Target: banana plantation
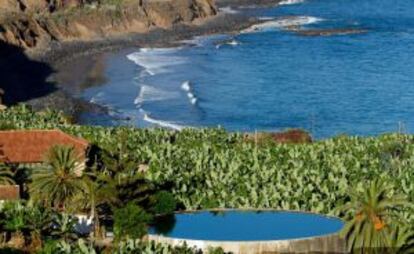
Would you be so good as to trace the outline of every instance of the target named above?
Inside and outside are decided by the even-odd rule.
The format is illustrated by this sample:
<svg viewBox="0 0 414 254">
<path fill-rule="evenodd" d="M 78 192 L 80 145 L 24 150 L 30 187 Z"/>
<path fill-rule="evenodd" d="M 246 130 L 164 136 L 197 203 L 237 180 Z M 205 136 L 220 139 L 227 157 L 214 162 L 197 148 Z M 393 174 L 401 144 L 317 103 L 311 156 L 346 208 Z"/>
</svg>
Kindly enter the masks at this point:
<svg viewBox="0 0 414 254">
<path fill-rule="evenodd" d="M 100 149 L 111 152 L 116 151 L 120 158 L 127 158 L 132 167 L 138 168 L 145 166 L 145 180 L 161 189 L 172 193 L 180 210 L 192 210 L 218 208 L 266 208 L 314 212 L 338 216 L 349 219 L 359 213 L 358 208 L 341 209 L 354 200 L 353 193 L 364 193 L 370 184 L 379 180 L 383 183 L 382 188 L 386 190 L 383 195 L 390 198 L 399 197 L 407 204 L 401 209 L 394 209 L 396 216 L 388 218 L 379 217 L 373 222 L 389 223 L 393 220 L 404 221 L 406 236 L 406 240 L 398 246 L 407 245 L 413 238 L 414 213 L 411 205 L 414 201 L 414 136 L 401 134 L 389 134 L 376 137 L 355 137 L 341 136 L 308 144 L 278 144 L 270 140 L 255 141 L 248 139 L 241 133 L 229 133 L 222 129 L 187 129 L 180 132 L 161 129 L 139 129 L 131 127 L 103 127 L 74 125 L 59 112 L 49 111 L 37 113 L 25 106 L 19 106 L 0 112 L 0 129 L 60 129 L 67 133 L 84 138 Z M 92 154 L 90 159 L 94 161 L 97 155 Z"/>
</svg>

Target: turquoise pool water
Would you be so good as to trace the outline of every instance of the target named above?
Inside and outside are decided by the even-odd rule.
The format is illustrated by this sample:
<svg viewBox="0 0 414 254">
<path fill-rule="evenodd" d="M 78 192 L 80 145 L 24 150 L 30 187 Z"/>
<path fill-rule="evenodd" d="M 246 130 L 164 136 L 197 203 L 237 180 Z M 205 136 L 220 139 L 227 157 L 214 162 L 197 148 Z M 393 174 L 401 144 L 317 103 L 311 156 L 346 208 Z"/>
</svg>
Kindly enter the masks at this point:
<svg viewBox="0 0 414 254">
<path fill-rule="evenodd" d="M 149 230 L 150 234 L 159 234 L 167 237 L 192 240 L 223 241 L 266 241 L 296 239 L 314 237 L 337 233 L 341 230 L 344 224 L 340 219 L 308 213 L 270 211 L 246 211 L 230 210 L 222 212 L 215 212 L 205 211 L 190 213 L 177 214 L 170 217 L 165 217 L 161 219 L 153 226 Z"/>
</svg>

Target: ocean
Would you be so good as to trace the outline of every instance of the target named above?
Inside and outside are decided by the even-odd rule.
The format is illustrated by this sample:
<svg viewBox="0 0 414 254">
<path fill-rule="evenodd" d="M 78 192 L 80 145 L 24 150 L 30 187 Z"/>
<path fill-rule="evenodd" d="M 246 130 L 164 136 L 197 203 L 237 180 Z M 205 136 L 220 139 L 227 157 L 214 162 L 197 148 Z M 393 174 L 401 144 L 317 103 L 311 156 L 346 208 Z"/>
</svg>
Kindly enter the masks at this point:
<svg viewBox="0 0 414 254">
<path fill-rule="evenodd" d="M 300 128 L 310 131 L 315 138 L 326 138 L 342 134 L 368 136 L 397 131 L 413 132 L 414 126 L 414 0 L 285 0 L 282 5 L 271 8 L 264 8 L 222 9 L 229 13 L 243 12 L 247 15 L 258 17 L 264 22 L 233 35 L 221 34 L 194 38 L 175 48 L 146 48 L 125 50 L 109 55 L 105 72 L 106 83 L 83 90 L 82 97 L 95 103 L 107 106 L 114 118 L 107 120 L 87 116 L 86 122 L 92 124 L 115 125 L 131 125 L 139 127 L 165 127 L 178 130 L 188 127 L 222 127 L 230 131 L 279 131 L 289 128 Z M 306 36 L 301 32 L 322 28 L 335 34 L 321 36 Z M 346 33 L 347 29 L 359 33 Z"/>
</svg>

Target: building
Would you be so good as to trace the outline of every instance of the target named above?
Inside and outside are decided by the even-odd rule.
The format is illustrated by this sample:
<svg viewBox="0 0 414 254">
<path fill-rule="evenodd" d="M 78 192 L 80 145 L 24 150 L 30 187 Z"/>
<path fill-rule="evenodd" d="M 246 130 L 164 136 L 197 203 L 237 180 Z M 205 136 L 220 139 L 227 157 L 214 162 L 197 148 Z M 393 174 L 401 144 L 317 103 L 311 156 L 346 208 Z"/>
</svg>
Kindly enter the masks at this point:
<svg viewBox="0 0 414 254">
<path fill-rule="evenodd" d="M 20 189 L 18 185 L 0 185 L 0 204 L 3 200 L 4 201 L 18 200 L 20 197 Z"/>
<path fill-rule="evenodd" d="M 48 152 L 55 146 L 61 145 L 74 147 L 76 155 L 80 160 L 79 175 L 82 171 L 86 160 L 87 151 L 89 147 L 89 143 L 86 140 L 69 135 L 59 130 L 11 130 L 9 131 L 0 131 L 0 163 L 16 164 L 28 166 L 45 162 Z M 11 200 L 16 200 L 20 198 L 20 190 L 18 185 L 0 185 L 0 202 Z"/>
<path fill-rule="evenodd" d="M 55 146 L 61 145 L 74 147 L 76 155 L 80 158 L 81 161 L 86 161 L 86 157 L 87 151 L 90 145 L 86 140 L 67 134 L 59 130 L 12 130 L 8 131 L 0 131 L 0 162 L 18 164 L 36 164 L 44 162 L 49 151 Z"/>
</svg>

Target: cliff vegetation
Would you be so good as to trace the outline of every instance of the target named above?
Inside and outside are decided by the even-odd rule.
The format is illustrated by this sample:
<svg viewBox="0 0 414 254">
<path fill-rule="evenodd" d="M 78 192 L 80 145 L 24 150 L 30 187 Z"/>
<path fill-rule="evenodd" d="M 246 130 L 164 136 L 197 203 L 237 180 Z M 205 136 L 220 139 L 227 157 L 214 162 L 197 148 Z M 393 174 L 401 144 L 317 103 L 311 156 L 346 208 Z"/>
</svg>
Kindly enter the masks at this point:
<svg viewBox="0 0 414 254">
<path fill-rule="evenodd" d="M 217 11 L 213 0 L 2 0 L 0 7 L 0 39 L 6 43 L 28 49 L 43 47 L 54 41 L 60 42 L 96 40 L 124 35 L 130 33 L 144 33 L 155 28 L 168 28 L 178 23 L 191 23 L 196 20 L 215 15 Z"/>
</svg>

